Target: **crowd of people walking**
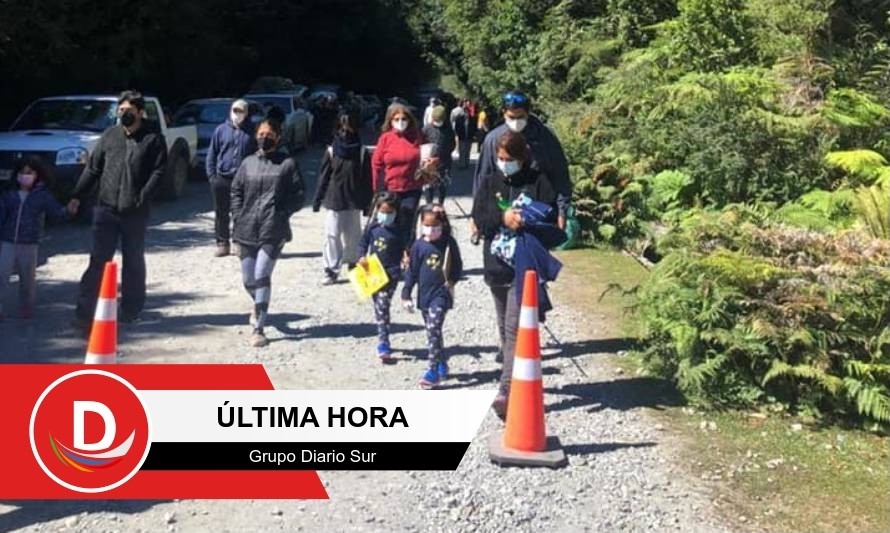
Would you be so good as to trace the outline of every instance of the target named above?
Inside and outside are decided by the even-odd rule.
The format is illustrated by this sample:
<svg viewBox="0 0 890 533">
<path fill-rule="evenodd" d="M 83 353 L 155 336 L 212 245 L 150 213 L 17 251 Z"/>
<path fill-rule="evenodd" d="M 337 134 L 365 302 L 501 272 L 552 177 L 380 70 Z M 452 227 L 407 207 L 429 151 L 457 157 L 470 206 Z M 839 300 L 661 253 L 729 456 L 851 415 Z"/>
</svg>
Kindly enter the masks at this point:
<svg viewBox="0 0 890 533">
<path fill-rule="evenodd" d="M 454 305 L 455 287 L 463 275 L 463 256 L 445 207 L 454 168 L 469 169 L 472 143 L 478 143 L 479 157 L 473 176 L 473 203 L 468 228 L 475 242 L 482 241 L 483 277 L 492 295 L 502 373 L 495 409 L 502 417 L 506 410 L 519 315 L 522 273 L 531 268 L 539 272 L 542 321 L 552 306 L 546 295 L 546 283 L 555 280 L 560 265 L 549 252 L 565 240 L 565 217 L 571 201 L 571 185 L 565 156 L 556 135 L 533 114 L 530 98 L 515 90 L 502 95 L 500 125 L 492 126 L 493 115 L 465 98 L 450 109 L 442 98 L 432 98 L 419 121 L 408 106 L 396 101 L 389 106 L 373 151 L 362 143 L 360 118 L 344 109 L 335 118 L 329 142 L 322 155 L 315 192 L 310 197 L 298 161 L 283 147 L 281 117 L 267 117 L 254 130 L 247 119 L 247 101 L 235 100 L 228 120 L 218 126 L 209 145 L 206 167 L 214 212 L 215 256 L 238 255 L 242 283 L 250 302 L 251 346 L 266 347 L 273 272 L 285 244 L 293 239 L 290 218 L 311 201 L 312 212 L 324 211 L 324 234 L 318 238 L 322 250 L 321 285 L 333 285 L 345 270 L 368 269 L 371 261 L 379 262 L 388 280 L 371 295 L 371 313 L 377 325 L 376 357 L 387 365 L 395 361 L 390 340 L 390 309 L 400 283 L 400 304 L 410 311 L 420 310 L 427 338 L 428 364 L 418 384 L 432 389 L 450 376 L 442 332 L 447 315 Z M 0 198 L 0 290 L 4 290 L 13 267 L 20 272 L 20 315 L 30 317 L 34 307 L 39 216 L 62 220 L 74 216 L 92 190 L 97 190 L 92 223 L 92 250 L 79 288 L 73 325 L 86 332 L 91 326 L 103 264 L 122 248 L 121 320 L 138 321 L 146 300 L 145 234 L 153 198 L 166 164 L 166 145 L 158 127 L 144 115 L 145 101 L 139 92 L 127 90 L 118 98 L 118 123 L 104 132 L 66 206 L 59 204 L 45 188 L 50 178 L 37 158 L 24 161 L 16 168 L 17 187 Z"/>
</svg>

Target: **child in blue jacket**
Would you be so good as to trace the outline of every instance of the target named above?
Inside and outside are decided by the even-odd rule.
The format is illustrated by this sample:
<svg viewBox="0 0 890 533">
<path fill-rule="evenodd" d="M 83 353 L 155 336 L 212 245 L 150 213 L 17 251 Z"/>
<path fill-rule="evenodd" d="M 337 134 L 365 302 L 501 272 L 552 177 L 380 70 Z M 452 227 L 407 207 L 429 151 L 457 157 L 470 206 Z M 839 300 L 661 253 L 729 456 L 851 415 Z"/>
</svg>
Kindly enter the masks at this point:
<svg viewBox="0 0 890 533">
<path fill-rule="evenodd" d="M 389 336 L 391 301 L 401 275 L 401 263 L 404 247 L 404 239 L 396 224 L 396 215 L 399 209 L 399 200 L 394 194 L 383 192 L 376 198 L 374 216 L 363 233 L 358 249 L 359 264 L 362 269 L 367 267 L 367 255 L 377 254 L 390 282 L 372 296 L 378 333 L 377 355 L 382 363 L 387 364 L 394 362 Z"/>
<path fill-rule="evenodd" d="M 19 316 L 26 319 L 32 317 L 36 298 L 36 272 L 38 253 L 38 243 L 41 236 L 43 216 L 55 221 L 69 220 L 73 214 L 73 207 L 70 212 L 58 202 L 47 187 L 48 175 L 42 162 L 34 156 L 17 162 L 13 171 L 15 182 L 13 189 L 0 194 L 0 320 L 5 319 L 3 304 L 10 275 L 17 269 L 19 276 Z"/>
<path fill-rule="evenodd" d="M 453 307 L 454 299 L 454 285 L 462 274 L 463 267 L 458 244 L 451 234 L 450 227 L 444 210 L 440 204 L 426 204 L 420 212 L 422 238 L 415 241 L 411 248 L 409 262 L 401 295 L 404 306 L 410 310 L 415 306 L 411 301 L 412 290 L 416 284 L 418 291 L 416 307 L 421 310 L 425 325 L 428 342 L 428 368 L 421 378 L 419 384 L 424 389 L 431 389 L 448 377 L 448 366 L 443 351 L 442 329 L 447 311 Z"/>
</svg>

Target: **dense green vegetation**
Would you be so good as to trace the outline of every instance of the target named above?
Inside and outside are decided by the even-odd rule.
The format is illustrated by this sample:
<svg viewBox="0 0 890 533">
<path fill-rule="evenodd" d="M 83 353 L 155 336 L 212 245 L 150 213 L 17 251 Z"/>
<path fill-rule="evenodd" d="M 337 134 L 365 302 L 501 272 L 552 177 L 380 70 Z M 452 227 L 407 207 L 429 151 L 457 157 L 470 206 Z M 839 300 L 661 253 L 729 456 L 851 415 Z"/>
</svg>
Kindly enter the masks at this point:
<svg viewBox="0 0 890 533">
<path fill-rule="evenodd" d="M 428 55 L 469 89 L 495 104 L 504 88 L 518 87 L 531 93 L 562 139 L 572 166 L 576 203 L 589 241 L 653 250 L 662 260 L 639 292 L 637 309 L 644 325 L 645 357 L 650 369 L 673 379 L 690 398 L 702 404 L 740 406 L 769 401 L 796 410 L 876 423 L 890 423 L 890 178 L 884 156 L 890 148 L 890 4 L 884 1 L 834 0 L 651 0 L 639 3 L 622 0 L 402 0 L 409 24 Z"/>
</svg>

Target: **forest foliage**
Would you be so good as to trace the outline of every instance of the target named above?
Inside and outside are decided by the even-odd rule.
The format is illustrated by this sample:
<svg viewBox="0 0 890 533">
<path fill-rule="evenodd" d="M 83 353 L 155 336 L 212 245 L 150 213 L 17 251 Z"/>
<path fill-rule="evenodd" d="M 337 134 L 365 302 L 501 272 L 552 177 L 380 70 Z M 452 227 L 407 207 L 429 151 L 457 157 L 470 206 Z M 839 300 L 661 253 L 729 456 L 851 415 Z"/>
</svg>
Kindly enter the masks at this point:
<svg viewBox="0 0 890 533">
<path fill-rule="evenodd" d="M 643 354 L 649 369 L 674 380 L 690 399 L 701 404 L 743 406 L 772 402 L 794 409 L 880 424 L 890 423 L 890 244 L 890 170 L 886 158 L 890 145 L 890 1 L 853 0 L 661 0 L 402 0 L 410 26 L 428 57 L 478 95 L 495 105 L 504 89 L 519 88 L 532 94 L 536 109 L 558 133 L 570 161 L 575 203 L 588 241 L 648 251 L 660 262 L 639 292 L 636 314 L 645 326 Z"/>
</svg>

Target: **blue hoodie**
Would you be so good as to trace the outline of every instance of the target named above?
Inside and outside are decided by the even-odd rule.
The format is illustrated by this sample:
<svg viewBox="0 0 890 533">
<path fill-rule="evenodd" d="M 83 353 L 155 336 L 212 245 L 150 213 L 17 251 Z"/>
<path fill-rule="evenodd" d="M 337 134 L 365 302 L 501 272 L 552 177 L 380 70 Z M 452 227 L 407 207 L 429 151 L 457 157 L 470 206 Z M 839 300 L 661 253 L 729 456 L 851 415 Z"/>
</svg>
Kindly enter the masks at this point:
<svg viewBox="0 0 890 533">
<path fill-rule="evenodd" d="M 43 214 L 53 221 L 63 221 L 71 218 L 64 207 L 57 201 L 53 195 L 41 182 L 37 182 L 25 197 L 23 202 L 18 189 L 6 191 L 0 197 L 0 239 L 4 242 L 24 244 L 37 244 L 41 236 Z"/>
<path fill-rule="evenodd" d="M 216 176 L 232 179 L 240 166 L 241 162 L 248 156 L 256 152 L 258 148 L 247 120 L 242 127 L 236 127 L 230 120 L 217 127 L 210 141 L 205 162 L 205 170 L 208 178 Z"/>
<path fill-rule="evenodd" d="M 373 219 L 364 232 L 360 241 L 358 251 L 359 257 L 374 253 L 377 254 L 386 272 L 391 284 L 396 283 L 401 277 L 401 266 L 402 250 L 404 249 L 403 238 L 395 224 L 386 227 Z"/>
<path fill-rule="evenodd" d="M 414 284 L 418 285 L 417 308 L 425 311 L 434 304 L 444 309 L 451 309 L 453 305 L 453 297 L 448 287 L 448 282 L 455 283 L 462 274 L 463 266 L 458 244 L 451 235 L 444 235 L 435 241 L 430 242 L 425 239 L 417 239 L 411 247 L 409 266 L 407 270 L 401 296 L 403 300 L 410 300 Z M 448 272 L 444 271 L 444 262 L 446 254 L 446 249 L 450 249 L 450 268 Z"/>
</svg>

